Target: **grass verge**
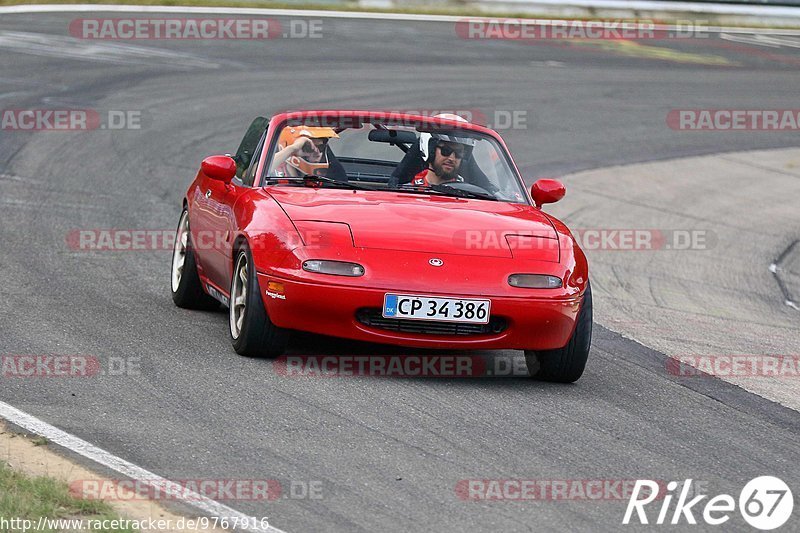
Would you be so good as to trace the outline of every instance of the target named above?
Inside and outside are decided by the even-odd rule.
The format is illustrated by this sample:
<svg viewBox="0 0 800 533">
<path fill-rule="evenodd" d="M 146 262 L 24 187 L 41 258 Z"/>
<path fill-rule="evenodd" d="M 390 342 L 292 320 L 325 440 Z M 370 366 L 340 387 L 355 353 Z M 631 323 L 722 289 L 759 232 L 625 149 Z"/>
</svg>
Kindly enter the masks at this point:
<svg viewBox="0 0 800 533">
<path fill-rule="evenodd" d="M 32 531 L 42 516 L 46 519 L 84 520 L 84 524 L 97 520 L 114 520 L 120 518 L 107 503 L 97 500 L 87 500 L 76 498 L 71 495 L 67 484 L 47 477 L 30 477 L 13 470 L 4 462 L 0 460 L 0 531 L 6 532 L 23 531 L 23 520 L 30 520 L 26 523 L 31 526 L 27 531 Z M 87 530 L 101 533 L 138 533 L 135 529 L 122 529 L 102 528 Z M 36 533 L 58 533 L 72 528 L 68 527 L 54 528 L 55 524 L 50 523 Z"/>
</svg>

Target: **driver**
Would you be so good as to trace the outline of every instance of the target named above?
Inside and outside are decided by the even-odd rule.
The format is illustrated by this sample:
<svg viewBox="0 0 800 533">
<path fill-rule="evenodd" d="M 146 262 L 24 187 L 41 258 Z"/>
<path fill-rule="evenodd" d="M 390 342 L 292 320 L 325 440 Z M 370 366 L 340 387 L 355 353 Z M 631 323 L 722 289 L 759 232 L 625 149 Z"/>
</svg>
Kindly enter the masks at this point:
<svg viewBox="0 0 800 533">
<path fill-rule="evenodd" d="M 388 188 L 396 188 L 404 184 L 414 185 L 418 180 L 429 176 L 428 170 L 436 160 L 436 152 L 435 145 L 431 148 L 432 133 L 421 133 L 418 143 L 412 144 L 403 158 L 392 173 L 388 183 Z M 471 155 L 473 150 L 477 143 L 475 138 L 466 137 L 462 134 L 453 143 L 464 145 L 463 159 L 457 163 L 456 181 L 461 181 L 475 185 L 492 193 L 498 191 L 497 187 L 492 183 Z M 436 118 L 442 118 L 467 123 L 466 119 L 457 115 L 444 113 L 433 116 Z M 442 140 L 446 143 L 450 142 L 440 136 L 436 140 Z M 432 182 L 436 178 L 431 178 Z M 426 184 L 423 179 L 422 184 Z"/>
<path fill-rule="evenodd" d="M 464 178 L 459 174 L 462 162 L 470 157 L 471 151 L 475 144 L 475 140 L 470 138 L 440 133 L 421 133 L 420 138 L 420 151 L 427 167 L 415 175 L 411 180 L 411 186 L 426 186 L 457 182 L 464 182 Z"/>
<path fill-rule="evenodd" d="M 286 126 L 278 138 L 278 151 L 275 155 L 273 161 L 274 175 L 283 177 L 326 176 L 332 162 L 329 163 L 329 151 L 327 145 L 329 139 L 339 137 L 333 128 L 325 127 L 295 126 Z"/>
</svg>

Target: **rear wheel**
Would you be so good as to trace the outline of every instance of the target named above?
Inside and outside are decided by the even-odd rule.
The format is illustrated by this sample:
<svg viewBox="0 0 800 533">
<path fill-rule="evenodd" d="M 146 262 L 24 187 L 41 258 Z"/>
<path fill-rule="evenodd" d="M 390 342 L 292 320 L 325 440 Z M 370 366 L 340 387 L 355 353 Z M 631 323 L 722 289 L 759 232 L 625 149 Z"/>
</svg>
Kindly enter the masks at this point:
<svg viewBox="0 0 800 533">
<path fill-rule="evenodd" d="M 188 217 L 188 211 L 184 210 L 180 218 L 175 240 L 173 253 L 171 273 L 171 291 L 173 302 L 179 307 L 191 309 L 211 310 L 216 309 L 219 305 L 217 301 L 204 292 L 197 269 L 195 256 L 190 237 Z"/>
<path fill-rule="evenodd" d="M 251 253 L 245 244 L 237 252 L 231 284 L 229 312 L 230 334 L 233 347 L 238 354 L 250 357 L 264 357 L 273 358 L 282 354 L 287 346 L 289 331 L 274 325 L 270 320 L 263 303 Z"/>
<path fill-rule="evenodd" d="M 575 329 L 567 345 L 559 349 L 538 351 L 526 350 L 525 355 L 528 371 L 532 377 L 539 380 L 566 383 L 571 383 L 577 381 L 583 373 L 589 354 L 591 342 L 593 317 L 591 287 L 587 285 Z"/>
</svg>

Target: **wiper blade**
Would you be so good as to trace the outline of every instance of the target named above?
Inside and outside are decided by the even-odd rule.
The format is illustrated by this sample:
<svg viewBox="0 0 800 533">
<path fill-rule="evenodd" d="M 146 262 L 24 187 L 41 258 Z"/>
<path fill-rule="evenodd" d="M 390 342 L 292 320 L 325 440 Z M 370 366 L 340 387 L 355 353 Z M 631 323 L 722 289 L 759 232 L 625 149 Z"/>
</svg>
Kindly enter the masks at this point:
<svg viewBox="0 0 800 533">
<path fill-rule="evenodd" d="M 336 180 L 328 177 L 320 176 L 288 177 L 276 177 L 268 177 L 265 185 L 278 181 L 286 181 L 294 183 L 302 183 L 307 186 L 315 183 L 323 183 L 354 190 L 363 190 L 370 191 L 375 190 L 372 188 L 356 185 L 349 182 Z"/>
<path fill-rule="evenodd" d="M 439 196 L 443 196 L 465 198 L 470 198 L 495 201 L 501 201 L 490 193 L 483 193 L 450 187 L 444 184 L 424 186 L 405 184 L 398 187 L 385 189 L 390 191 L 417 194 L 433 194 Z"/>
<path fill-rule="evenodd" d="M 414 186 L 406 184 L 398 187 L 388 188 L 385 189 L 386 191 L 408 193 L 413 194 L 424 194 L 429 195 L 433 194 L 439 196 L 452 196 L 450 195 L 433 189 L 429 186 Z"/>
<path fill-rule="evenodd" d="M 498 201 L 498 198 L 488 192 L 484 193 L 456 188 L 443 184 L 431 185 L 430 188 L 441 193 L 466 198 L 471 198 L 495 201 Z"/>
</svg>

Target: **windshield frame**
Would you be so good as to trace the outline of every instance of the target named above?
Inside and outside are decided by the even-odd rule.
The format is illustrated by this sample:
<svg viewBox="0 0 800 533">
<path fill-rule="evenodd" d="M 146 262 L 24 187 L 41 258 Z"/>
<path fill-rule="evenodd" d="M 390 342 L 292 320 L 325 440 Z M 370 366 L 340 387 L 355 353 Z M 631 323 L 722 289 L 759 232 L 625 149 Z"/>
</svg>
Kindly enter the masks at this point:
<svg viewBox="0 0 800 533">
<path fill-rule="evenodd" d="M 404 126 L 414 128 L 417 132 L 446 131 L 462 130 L 472 136 L 485 138 L 496 146 L 513 178 L 522 192 L 523 201 L 515 201 L 499 198 L 495 201 L 534 206 L 530 193 L 502 137 L 495 131 L 479 125 L 434 117 L 399 113 L 371 111 L 306 111 L 281 113 L 272 117 L 268 127 L 269 145 L 262 152 L 262 163 L 257 182 L 259 187 L 276 186 L 265 182 L 278 178 L 267 175 L 275 155 L 279 136 L 283 129 L 290 124 L 302 124 L 346 129 L 357 128 L 367 124 L 381 124 L 385 126 Z M 406 192 L 395 188 L 375 188 L 374 192 Z"/>
</svg>

